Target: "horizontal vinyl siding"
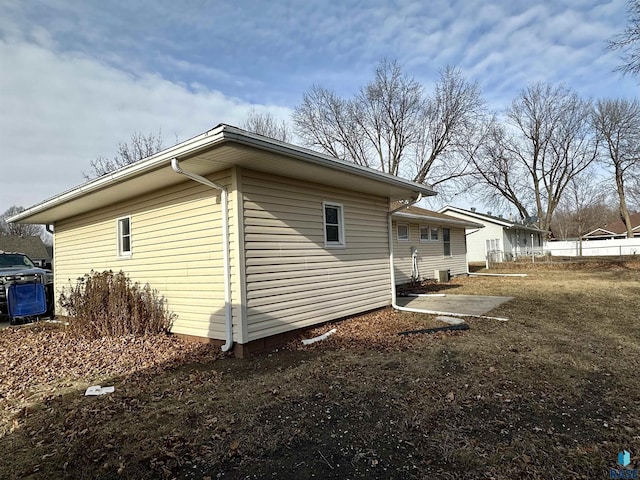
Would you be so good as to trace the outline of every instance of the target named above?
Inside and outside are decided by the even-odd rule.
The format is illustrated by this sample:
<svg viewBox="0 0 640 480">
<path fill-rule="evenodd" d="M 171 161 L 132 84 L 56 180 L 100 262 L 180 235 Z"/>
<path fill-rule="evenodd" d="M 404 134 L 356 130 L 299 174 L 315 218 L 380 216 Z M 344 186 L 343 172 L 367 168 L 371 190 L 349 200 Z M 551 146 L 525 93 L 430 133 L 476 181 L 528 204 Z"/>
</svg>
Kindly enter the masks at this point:
<svg viewBox="0 0 640 480">
<path fill-rule="evenodd" d="M 422 224 L 399 221 L 397 223 L 409 225 L 409 241 L 397 241 L 397 234 L 396 221 L 393 220 L 395 284 L 399 285 L 411 282 L 412 262 L 412 248 L 417 248 L 418 254 L 418 268 L 422 279 L 434 279 L 434 270 L 450 270 L 452 275 L 464 274 L 468 272 L 465 250 L 465 232 L 463 228 L 445 227 L 450 228 L 451 236 L 451 256 L 444 257 L 444 247 L 442 237 L 442 225 L 430 224 Z M 419 234 L 420 225 L 439 226 L 439 237 L 438 241 L 421 242 Z"/>
<path fill-rule="evenodd" d="M 224 298 L 221 206 L 218 191 L 189 180 L 181 184 L 59 222 L 55 226 L 55 283 L 58 294 L 78 278 L 91 271 L 122 270 L 133 280 L 143 284 L 147 283 L 167 299 L 170 310 L 177 315 L 172 332 L 224 340 Z M 117 254 L 116 218 L 130 216 L 131 224 L 132 254 L 130 258 L 119 258 Z M 231 172 L 227 172 L 210 177 L 216 182 L 227 186 L 231 184 Z M 232 267 L 237 260 L 232 247 L 230 256 Z M 229 221 L 232 227 L 236 221 L 231 209 Z M 232 285 L 237 285 L 237 278 L 232 276 Z M 238 241 L 231 235 L 231 245 Z"/>
<path fill-rule="evenodd" d="M 242 179 L 246 289 L 246 313 L 248 321 L 248 339 L 253 340 L 339 318 L 386 305 L 390 303 L 387 220 L 388 200 L 382 197 L 374 197 L 251 171 L 242 171 Z M 324 248 L 323 201 L 340 203 L 343 207 L 346 248 Z"/>
</svg>

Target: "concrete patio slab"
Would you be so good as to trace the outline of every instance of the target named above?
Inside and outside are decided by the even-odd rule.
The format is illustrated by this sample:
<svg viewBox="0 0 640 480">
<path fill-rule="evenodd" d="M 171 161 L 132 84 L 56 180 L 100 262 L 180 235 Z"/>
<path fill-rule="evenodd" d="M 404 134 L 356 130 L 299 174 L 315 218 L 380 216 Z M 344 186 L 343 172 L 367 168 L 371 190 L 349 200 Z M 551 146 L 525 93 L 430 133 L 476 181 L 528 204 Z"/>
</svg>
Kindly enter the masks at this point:
<svg viewBox="0 0 640 480">
<path fill-rule="evenodd" d="M 447 295 L 443 297 L 397 297 L 397 303 L 399 306 L 443 312 L 455 313 L 465 315 L 483 315 L 504 303 L 510 301 L 514 297 L 494 296 L 460 295 Z"/>
</svg>

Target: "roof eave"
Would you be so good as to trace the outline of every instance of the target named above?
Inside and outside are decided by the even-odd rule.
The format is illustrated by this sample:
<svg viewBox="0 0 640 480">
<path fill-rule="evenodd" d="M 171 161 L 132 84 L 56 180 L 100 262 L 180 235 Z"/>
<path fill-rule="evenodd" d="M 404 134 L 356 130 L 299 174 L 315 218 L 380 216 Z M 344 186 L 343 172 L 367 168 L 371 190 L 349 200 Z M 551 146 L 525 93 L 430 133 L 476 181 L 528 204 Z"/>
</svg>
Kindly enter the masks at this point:
<svg viewBox="0 0 640 480">
<path fill-rule="evenodd" d="M 461 220 L 454 220 L 444 219 L 440 217 L 436 217 L 425 215 L 421 215 L 402 212 L 393 213 L 393 217 L 412 219 L 428 222 L 432 222 L 471 228 L 484 228 L 484 225 L 472 222 Z"/>
<path fill-rule="evenodd" d="M 209 148 L 222 140 L 222 130 L 219 126 L 193 138 L 155 154 L 145 159 L 115 170 L 88 182 L 59 194 L 29 208 L 6 220 L 12 223 L 19 222 L 60 204 L 74 200 L 92 192 L 105 188 L 122 180 L 135 177 L 169 164 L 172 158 L 193 154 L 200 150 Z"/>
<path fill-rule="evenodd" d="M 133 178 L 169 165 L 172 159 L 195 155 L 199 152 L 228 141 L 307 161 L 314 164 L 373 180 L 427 196 L 432 196 L 438 193 L 427 186 L 406 180 L 299 147 L 255 134 L 227 125 L 222 124 L 204 133 L 133 164 L 121 168 L 41 202 L 8 219 L 8 222 L 20 222 L 61 204 L 75 200 L 85 195 L 106 188 L 121 181 Z"/>
</svg>

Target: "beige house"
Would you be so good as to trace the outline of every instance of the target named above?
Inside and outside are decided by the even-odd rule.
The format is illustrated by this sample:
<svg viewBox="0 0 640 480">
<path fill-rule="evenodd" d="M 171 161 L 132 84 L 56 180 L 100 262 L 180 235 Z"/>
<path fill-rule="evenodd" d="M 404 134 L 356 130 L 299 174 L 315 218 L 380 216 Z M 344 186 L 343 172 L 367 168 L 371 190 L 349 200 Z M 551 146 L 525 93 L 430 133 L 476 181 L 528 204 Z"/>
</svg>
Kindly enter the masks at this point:
<svg viewBox="0 0 640 480">
<path fill-rule="evenodd" d="M 55 250 L 54 269 L 57 292 L 91 270 L 125 271 L 135 282 L 148 283 L 166 297 L 170 310 L 178 316 L 173 326 L 173 333 L 223 342 L 223 348 L 242 356 L 282 341 L 282 335 L 295 330 L 391 304 L 394 271 L 390 267 L 391 247 L 399 244 L 391 223 L 390 204 L 400 201 L 411 203 L 420 196 L 436 194 L 428 187 L 226 125 L 219 125 L 210 131 L 140 161 L 72 189 L 32 207 L 9 220 L 17 222 L 53 225 Z M 444 268 L 461 273 L 462 240 L 452 233 L 450 256 L 444 255 L 428 269 Z M 405 268 L 400 266 L 398 284 L 406 278 Z"/>
<path fill-rule="evenodd" d="M 396 285 L 421 280 L 438 278 L 438 271 L 445 271 L 448 277 L 469 273 L 467 257 L 466 228 L 473 229 L 483 228 L 484 225 L 413 206 L 408 206 L 393 213 L 393 243 L 395 274 Z"/>
</svg>

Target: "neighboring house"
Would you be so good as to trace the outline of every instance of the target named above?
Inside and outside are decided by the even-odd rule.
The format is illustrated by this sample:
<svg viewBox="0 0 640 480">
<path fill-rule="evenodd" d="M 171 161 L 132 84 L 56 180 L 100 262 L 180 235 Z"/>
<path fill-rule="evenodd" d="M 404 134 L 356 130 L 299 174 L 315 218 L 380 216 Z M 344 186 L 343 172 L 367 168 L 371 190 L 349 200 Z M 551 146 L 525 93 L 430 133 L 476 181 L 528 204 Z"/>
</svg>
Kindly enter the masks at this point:
<svg viewBox="0 0 640 480">
<path fill-rule="evenodd" d="M 435 271 L 444 270 L 451 276 L 469 273 L 468 267 L 465 228 L 476 229 L 483 228 L 481 224 L 461 219 L 413 206 L 408 206 L 393 213 L 393 244 L 396 285 L 419 280 L 438 278 Z"/>
<path fill-rule="evenodd" d="M 279 344 L 296 330 L 391 304 L 390 231 L 392 202 L 409 201 L 436 193 L 428 187 L 226 125 L 220 125 L 206 133 L 51 198 L 16 215 L 9 221 L 53 225 L 55 286 L 58 293 L 88 271 L 122 270 L 137 282 L 148 283 L 167 299 L 169 309 L 177 315 L 172 331 L 180 335 L 213 339 L 241 356 Z M 451 248 L 454 253 L 463 248 L 457 242 Z"/>
<path fill-rule="evenodd" d="M 533 226 L 522 224 L 510 219 L 495 216 L 490 213 L 482 214 L 473 209 L 467 210 L 458 207 L 446 206 L 438 211 L 463 220 L 481 223 L 485 227 L 481 229 L 466 228 L 467 238 L 468 258 L 469 262 L 485 262 L 488 257 L 491 261 L 498 262 L 515 259 L 520 256 L 529 256 L 533 253 L 541 253 L 548 232 Z"/>
<path fill-rule="evenodd" d="M 52 261 L 52 256 L 47 246 L 39 236 L 0 236 L 0 251 L 13 252 L 18 252 L 27 255 L 37 266 L 41 267 L 50 268 Z"/>
<path fill-rule="evenodd" d="M 582 240 L 596 240 L 619 239 L 623 239 L 628 238 L 626 226 L 622 220 L 618 220 L 596 229 L 584 235 Z M 640 237 L 640 212 L 630 215 L 632 226 L 632 230 L 634 234 L 634 238 Z"/>
</svg>

